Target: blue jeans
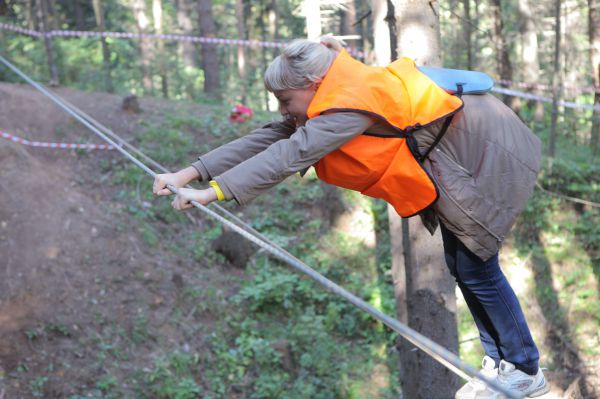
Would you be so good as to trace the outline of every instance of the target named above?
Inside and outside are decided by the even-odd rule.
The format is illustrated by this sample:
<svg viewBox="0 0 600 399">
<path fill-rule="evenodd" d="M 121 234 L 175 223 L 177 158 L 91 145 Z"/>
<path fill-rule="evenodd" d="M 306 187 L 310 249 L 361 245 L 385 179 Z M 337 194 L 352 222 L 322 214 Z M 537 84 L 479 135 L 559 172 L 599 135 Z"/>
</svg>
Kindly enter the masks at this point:
<svg viewBox="0 0 600 399">
<path fill-rule="evenodd" d="M 516 368 L 528 374 L 533 375 L 537 373 L 539 356 L 538 350 L 534 342 L 518 300 L 514 292 L 500 268 L 497 254 L 488 260 L 484 262 L 463 245 L 453 233 L 441 225 L 442 235 L 446 262 L 450 272 L 455 278 L 473 317 L 480 334 L 480 339 L 486 354 L 495 360 L 497 367 L 501 358 L 514 364 Z"/>
</svg>

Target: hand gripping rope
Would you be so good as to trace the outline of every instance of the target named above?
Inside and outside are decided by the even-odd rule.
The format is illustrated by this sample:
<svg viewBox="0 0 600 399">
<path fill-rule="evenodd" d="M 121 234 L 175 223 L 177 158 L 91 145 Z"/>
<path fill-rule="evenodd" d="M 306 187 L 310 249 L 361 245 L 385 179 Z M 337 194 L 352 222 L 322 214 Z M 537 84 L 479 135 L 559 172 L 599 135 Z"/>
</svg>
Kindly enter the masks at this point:
<svg viewBox="0 0 600 399">
<path fill-rule="evenodd" d="M 402 323 L 378 310 L 366 302 L 320 274 L 286 251 L 272 243 L 260 235 L 247 231 L 200 203 L 192 201 L 192 205 L 220 222 L 292 267 L 308 276 L 331 291 L 347 300 L 351 303 L 383 323 L 440 363 L 464 379 L 475 377 L 484 382 L 490 387 L 512 399 L 519 399 L 523 397 L 513 393 L 484 375 L 468 364 L 464 362 L 453 353 Z M 155 177 L 156 173 L 128 152 L 121 147 L 126 146 L 134 148 L 123 141 L 119 143 L 110 138 L 91 123 L 92 119 L 80 111 L 78 112 L 71 108 L 63 101 L 40 84 L 34 81 L 0 55 L 0 61 L 27 82 L 48 97 L 60 107 L 107 142 L 151 176 Z M 179 189 L 168 184 L 168 189 L 177 194 Z M 137 149 L 137 153 L 142 154 Z"/>
</svg>

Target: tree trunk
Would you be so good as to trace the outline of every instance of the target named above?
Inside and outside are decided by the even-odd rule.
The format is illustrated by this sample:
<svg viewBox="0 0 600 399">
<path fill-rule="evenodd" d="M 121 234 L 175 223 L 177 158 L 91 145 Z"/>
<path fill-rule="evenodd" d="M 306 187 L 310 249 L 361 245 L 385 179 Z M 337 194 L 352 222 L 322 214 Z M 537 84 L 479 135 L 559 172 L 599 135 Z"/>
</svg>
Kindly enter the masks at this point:
<svg viewBox="0 0 600 399">
<path fill-rule="evenodd" d="M 47 0 L 47 17 L 49 21 L 47 26 L 52 30 L 58 30 L 60 26 L 59 15 L 57 15 L 56 10 L 56 4 L 55 0 Z"/>
<path fill-rule="evenodd" d="M 151 67 L 152 49 L 152 45 L 148 39 L 141 38 L 139 41 L 140 43 L 140 53 L 142 72 L 143 76 L 142 83 L 145 94 L 152 94 L 153 88 Z M 137 29 L 139 33 L 146 33 L 149 25 L 149 21 L 147 16 L 145 0 L 132 0 L 132 8 L 136 23 Z"/>
<path fill-rule="evenodd" d="M 191 13 L 190 0 L 178 0 L 176 3 L 176 10 L 177 20 L 180 32 L 185 35 L 193 35 L 194 31 L 193 23 L 191 17 Z M 193 68 L 197 67 L 196 56 L 196 49 L 193 43 L 186 41 L 179 41 L 178 44 L 180 53 L 181 53 L 183 62 L 186 67 Z"/>
<path fill-rule="evenodd" d="M 464 42 L 461 39 L 463 21 L 459 19 L 459 15 L 457 12 L 459 8 L 459 1 L 455 0 L 447 0 L 446 3 L 448 8 L 452 11 L 446 19 L 448 24 L 446 31 L 449 38 L 445 46 L 444 57 L 442 57 L 442 64 L 448 63 L 448 66 L 455 68 L 461 68 Z"/>
<path fill-rule="evenodd" d="M 419 65 L 441 66 L 441 42 L 437 8 L 434 10 L 428 1 L 418 0 L 399 0 L 395 2 L 396 4 L 396 24 L 398 35 L 398 43 L 399 55 L 411 58 Z M 437 3 L 430 3 L 434 5 Z"/>
<path fill-rule="evenodd" d="M 182 60 L 184 68 L 184 79 L 185 91 L 188 98 L 193 99 L 195 95 L 193 80 L 188 77 L 197 68 L 198 64 L 196 59 L 197 49 L 194 43 L 187 41 L 180 41 L 177 43 L 178 49 L 178 53 Z M 176 10 L 177 21 L 180 33 L 187 35 L 194 35 L 194 27 L 191 16 L 190 0 L 177 0 L 175 4 Z"/>
<path fill-rule="evenodd" d="M 375 58 L 374 63 L 375 65 L 384 66 L 391 62 L 391 53 L 390 30 L 386 20 L 388 8 L 387 4 L 387 0 L 371 0 L 372 10 L 374 43 Z"/>
<path fill-rule="evenodd" d="M 456 314 L 455 286 L 446 267 L 439 229 L 432 238 L 419 218 L 401 219 L 392 207 L 388 207 L 388 211 L 392 249 L 392 269 L 396 298 L 398 319 L 453 352 L 458 354 L 458 344 Z M 441 66 L 439 16 L 436 5 L 426 0 L 401 0 L 396 2 L 394 26 L 397 30 L 398 56 L 408 56 L 416 60 L 418 65 Z M 400 354 L 400 378 L 404 397 L 413 399 L 452 398 L 459 386 L 459 378 L 446 368 L 421 351 L 415 351 L 414 346 L 400 338 L 397 344 Z"/>
<path fill-rule="evenodd" d="M 303 0 L 303 8 L 304 14 L 306 18 L 306 28 L 307 38 L 312 40 L 316 40 L 321 36 L 322 28 L 319 0 Z"/>
<path fill-rule="evenodd" d="M 55 52 L 52 38 L 45 36 L 44 40 L 47 57 L 47 60 L 50 76 L 49 86 L 57 86 L 59 83 L 58 73 L 58 69 L 55 60 Z M 38 0 L 38 17 L 41 28 L 43 32 L 49 31 L 48 26 L 48 5 L 47 0 Z"/>
<path fill-rule="evenodd" d="M 340 31 L 341 35 L 345 36 L 356 35 L 357 31 L 354 24 L 356 21 L 356 10 L 354 0 L 345 2 L 345 8 L 340 9 Z M 351 50 L 357 50 L 359 46 L 358 45 L 358 40 L 353 39 L 351 40 L 347 40 L 348 48 Z"/>
<path fill-rule="evenodd" d="M 100 39 L 102 50 L 103 58 L 104 80 L 105 86 L 105 90 L 110 93 L 114 93 L 114 89 L 111 76 L 110 55 L 110 51 L 105 37 L 101 37 Z M 101 0 L 93 0 L 93 5 L 94 11 L 97 27 L 99 32 L 104 32 L 106 29 L 104 19 L 104 14 L 102 6 Z"/>
<path fill-rule="evenodd" d="M 260 5 L 260 14 L 258 20 L 257 26 L 261 34 L 261 40 L 265 41 L 269 41 L 268 33 L 269 35 L 268 26 L 270 23 L 269 19 L 271 11 L 270 8 L 272 6 L 272 2 L 269 0 L 261 0 Z M 266 47 L 262 47 L 260 50 L 261 53 L 262 67 L 263 72 L 268 67 L 270 51 Z M 269 110 L 269 93 L 265 90 L 263 90 L 263 100 L 264 109 Z"/>
<path fill-rule="evenodd" d="M 168 87 L 167 64 L 168 56 L 165 52 L 164 40 L 158 40 L 158 50 L 154 58 L 159 63 L 159 72 L 161 80 L 161 90 L 163 98 L 168 98 Z M 153 0 L 153 5 L 152 9 L 153 11 L 154 29 L 156 34 L 163 34 L 163 15 L 162 0 Z"/>
<path fill-rule="evenodd" d="M 467 64 L 466 66 L 467 70 L 472 70 L 474 67 L 473 59 L 472 38 L 472 28 L 471 13 L 470 0 L 462 0 L 464 17 L 465 22 L 462 23 L 463 29 L 463 37 L 466 48 Z"/>
<path fill-rule="evenodd" d="M 594 98 L 594 103 L 596 106 L 600 106 L 600 24 L 600 6 L 596 0 L 588 0 L 589 9 L 588 11 L 590 52 L 590 56 L 592 67 L 593 81 L 596 92 Z M 591 147 L 594 155 L 600 154 L 600 111 L 594 111 L 593 113 L 591 139 Z"/>
<path fill-rule="evenodd" d="M 277 0 L 267 0 L 268 4 L 267 14 L 268 24 L 267 23 L 268 34 L 271 41 L 276 42 L 279 40 L 279 30 L 278 28 L 279 16 Z M 277 103 L 275 97 L 270 95 L 266 90 L 263 90 L 265 97 L 265 102 L 267 111 L 269 111 L 277 109 Z M 271 58 L 275 58 L 274 57 L 276 53 L 275 50 L 270 50 Z"/>
<path fill-rule="evenodd" d="M 553 96 L 551 122 L 548 147 L 548 155 L 551 159 L 555 156 L 558 114 L 558 102 L 560 101 L 562 82 L 559 75 L 561 74 L 560 60 L 561 30 L 561 0 L 555 0 L 555 41 L 553 67 Z"/>
<path fill-rule="evenodd" d="M 84 12 L 83 8 L 82 3 L 83 0 L 76 0 L 74 1 L 75 21 L 75 25 L 77 30 L 83 30 L 85 29 L 84 18 Z"/>
<path fill-rule="evenodd" d="M 505 38 L 503 30 L 503 20 L 500 0 L 491 0 L 490 6 L 492 10 L 493 22 L 492 37 L 495 47 L 495 52 L 498 74 L 502 80 L 512 80 L 512 67 L 509 56 L 509 50 Z M 505 95 L 503 101 L 511 108 L 513 104 L 514 97 Z"/>
<path fill-rule="evenodd" d="M 220 85 L 219 72 L 219 62 L 217 48 L 215 44 L 211 44 L 203 43 L 201 53 L 202 61 L 202 65 L 204 73 L 204 91 L 206 95 L 214 98 L 219 97 L 219 89 Z M 212 13 L 212 4 L 211 0 L 198 0 L 198 12 L 200 31 L 202 36 L 207 37 L 216 37 L 216 28 Z"/>
<path fill-rule="evenodd" d="M 458 355 L 458 341 L 456 315 L 456 300 L 454 292 L 455 285 L 446 270 L 440 230 L 432 237 L 418 218 L 400 218 L 392 207 L 389 207 L 390 235 L 392 246 L 392 270 L 396 299 L 398 319 L 412 328 Z M 418 350 L 406 340 L 399 338 L 396 343 L 400 356 L 400 381 L 404 397 L 419 399 L 442 398 L 453 398 L 460 384 L 459 378 L 455 374 L 422 351 Z"/>
<path fill-rule="evenodd" d="M 237 58 L 238 74 L 240 81 L 240 94 L 242 103 L 246 103 L 246 90 L 247 84 L 246 61 L 245 46 L 237 45 Z M 237 29 L 238 39 L 242 40 L 246 39 L 244 7 L 244 0 L 236 0 L 235 5 L 237 24 L 236 23 Z M 264 23 L 262 21 L 262 12 L 260 24 L 264 27 Z M 264 29 L 260 32 L 263 33 Z"/>
<path fill-rule="evenodd" d="M 393 61 L 398 59 L 398 34 L 396 24 L 396 16 L 395 9 L 394 0 L 387 0 L 387 13 L 385 19 L 388 26 L 389 33 L 390 55 L 390 60 Z"/>
<path fill-rule="evenodd" d="M 4 16 L 4 17 L 8 15 L 8 6 L 6 2 L 6 0 L 0 0 L 0 16 Z"/>
<path fill-rule="evenodd" d="M 520 19 L 520 31 L 523 43 L 522 50 L 522 57 L 523 67 L 522 71 L 525 82 L 530 83 L 537 83 L 539 80 L 539 74 L 540 68 L 538 56 L 538 42 L 536 29 L 532 13 L 529 0 L 519 0 L 518 4 Z M 535 108 L 534 119 L 539 122 L 543 117 L 543 103 L 533 100 L 528 103 L 531 108 Z"/>
<path fill-rule="evenodd" d="M 360 37 L 358 44 L 358 50 L 362 51 L 366 51 L 369 47 L 369 43 L 368 38 L 370 30 L 367 27 L 368 16 L 372 13 L 370 9 L 365 10 L 363 1 L 359 0 L 354 0 L 354 4 L 357 15 L 357 21 L 354 23 L 357 33 Z"/>
<path fill-rule="evenodd" d="M 479 35 L 476 34 L 474 38 L 473 45 L 473 69 L 477 69 L 479 62 L 478 53 L 479 55 Z M 480 0 L 474 0 L 474 14 L 475 14 L 473 22 L 476 30 L 479 30 L 479 22 L 482 17 L 480 9 Z"/>
<path fill-rule="evenodd" d="M 271 4 L 269 8 L 268 16 L 269 22 L 268 27 L 269 25 L 269 34 L 273 41 L 278 41 L 280 37 L 278 27 L 279 18 L 279 14 L 277 4 L 277 0 L 271 0 Z"/>
<path fill-rule="evenodd" d="M 40 23 L 36 23 L 37 16 L 36 5 L 36 0 L 28 0 L 26 4 L 27 5 L 26 10 L 26 17 L 27 25 L 28 29 L 35 30 L 39 24 Z"/>
</svg>

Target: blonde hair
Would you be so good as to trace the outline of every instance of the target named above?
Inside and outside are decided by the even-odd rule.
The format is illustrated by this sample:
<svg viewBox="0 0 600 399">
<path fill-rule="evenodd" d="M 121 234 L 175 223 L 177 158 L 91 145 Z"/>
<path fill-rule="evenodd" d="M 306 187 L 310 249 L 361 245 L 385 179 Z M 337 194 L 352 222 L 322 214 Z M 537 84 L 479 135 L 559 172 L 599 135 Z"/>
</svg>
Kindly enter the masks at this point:
<svg viewBox="0 0 600 399">
<path fill-rule="evenodd" d="M 326 74 L 328 70 L 342 48 L 342 42 L 330 36 L 322 36 L 317 43 L 306 39 L 298 39 L 293 41 L 284 48 L 283 53 L 275 58 L 266 70 L 264 78 L 264 83 L 267 90 L 271 92 L 292 89 L 301 89 L 309 87 L 311 84 L 320 82 Z"/>
</svg>

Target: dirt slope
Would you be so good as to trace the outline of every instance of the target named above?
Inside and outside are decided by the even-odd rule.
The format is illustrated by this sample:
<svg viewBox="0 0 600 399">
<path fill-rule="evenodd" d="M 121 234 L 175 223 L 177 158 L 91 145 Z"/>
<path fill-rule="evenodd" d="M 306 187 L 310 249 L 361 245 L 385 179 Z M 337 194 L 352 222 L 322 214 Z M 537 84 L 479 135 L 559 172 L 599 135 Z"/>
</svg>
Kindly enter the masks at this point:
<svg viewBox="0 0 600 399">
<path fill-rule="evenodd" d="M 124 205 L 115 200 L 114 188 L 107 184 L 99 166 L 100 160 L 121 157 L 116 152 L 98 151 L 83 154 L 73 151 L 31 148 L 0 139 L 0 168 L 2 177 L 0 187 L 0 398 L 26 398 L 30 397 L 63 398 L 84 390 L 114 366 L 102 360 L 102 349 L 108 345 L 118 346 L 118 340 L 137 329 L 142 338 L 134 356 L 124 356 L 119 365 L 120 370 L 142 368 L 160 354 L 152 352 L 164 342 L 183 340 L 182 332 L 166 324 L 180 292 L 189 281 L 218 288 L 226 285 L 227 275 L 217 268 L 202 268 L 202 280 L 190 280 L 202 266 L 190 258 L 176 258 L 161 249 L 161 243 L 150 249 L 131 226 L 136 224 L 121 210 Z M 33 140 L 48 141 L 101 143 L 99 139 L 40 94 L 26 86 L 0 84 L 0 129 Z M 121 98 L 115 95 L 87 93 L 58 89 L 61 95 L 119 133 L 130 136 L 135 132 L 138 117 L 120 111 Z M 154 100 L 141 100 L 145 118 L 159 117 L 158 111 L 173 105 Z M 152 338 L 157 344 L 144 345 L 144 331 L 161 331 Z M 198 321 L 210 326 L 211 315 Z M 189 112 L 201 111 L 192 107 Z"/>
</svg>

